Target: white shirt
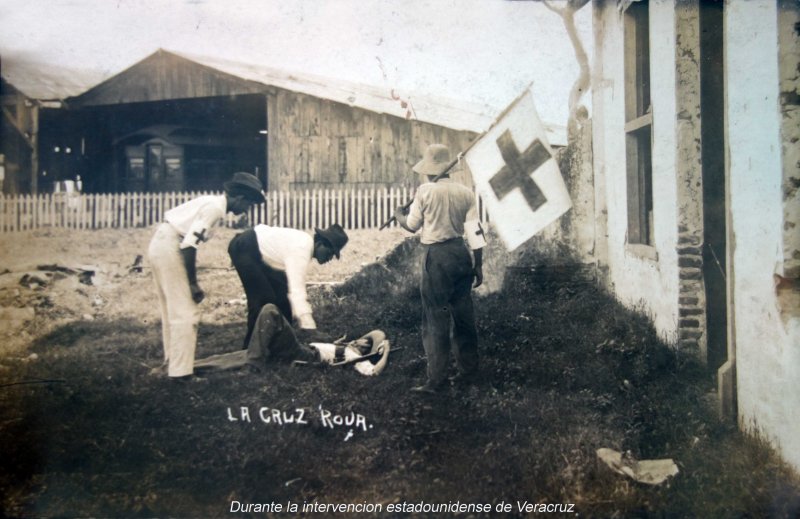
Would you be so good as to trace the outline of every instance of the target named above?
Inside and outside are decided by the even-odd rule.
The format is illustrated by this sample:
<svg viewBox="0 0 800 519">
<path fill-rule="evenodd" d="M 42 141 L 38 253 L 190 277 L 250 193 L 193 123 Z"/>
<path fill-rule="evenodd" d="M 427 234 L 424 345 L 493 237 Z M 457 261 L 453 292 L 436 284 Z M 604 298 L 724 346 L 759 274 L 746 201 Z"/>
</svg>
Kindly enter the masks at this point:
<svg viewBox="0 0 800 519">
<path fill-rule="evenodd" d="M 165 214 L 165 221 L 171 225 L 183 238 L 179 248 L 184 249 L 190 247 L 197 248 L 200 243 L 208 240 L 213 235 L 213 228 L 222 223 L 227 211 L 227 200 L 225 195 L 204 195 L 191 200 L 169 210 Z"/>
<path fill-rule="evenodd" d="M 474 193 L 466 186 L 453 182 L 450 178 L 445 178 L 433 183 L 428 182 L 420 185 L 409 210 L 406 223 L 409 228 L 414 231 L 422 228 L 420 243 L 427 244 L 432 244 L 463 236 L 465 221 L 478 219 Z"/>
<path fill-rule="evenodd" d="M 264 224 L 258 224 L 254 228 L 262 259 L 269 267 L 286 273 L 288 284 L 288 297 L 293 313 L 301 328 L 308 329 L 316 329 L 316 324 L 312 315 L 312 309 L 307 297 L 306 284 L 307 270 L 313 255 L 314 245 L 314 237 L 303 231 L 289 228 L 268 226 Z"/>
</svg>

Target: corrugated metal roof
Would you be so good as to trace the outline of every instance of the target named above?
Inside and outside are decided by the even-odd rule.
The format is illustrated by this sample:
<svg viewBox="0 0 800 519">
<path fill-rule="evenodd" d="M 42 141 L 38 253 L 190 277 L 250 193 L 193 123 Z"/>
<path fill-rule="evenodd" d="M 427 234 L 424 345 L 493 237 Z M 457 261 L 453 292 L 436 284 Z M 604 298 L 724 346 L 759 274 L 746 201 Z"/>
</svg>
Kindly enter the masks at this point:
<svg viewBox="0 0 800 519">
<path fill-rule="evenodd" d="M 96 85 L 106 78 L 105 74 L 95 71 L 74 69 L 35 62 L 3 58 L 0 62 L 0 75 L 12 86 L 27 97 L 31 99 L 43 101 L 61 101 L 69 97 L 77 95 Z"/>
<path fill-rule="evenodd" d="M 383 88 L 308 74 L 293 73 L 259 65 L 181 52 L 167 51 L 191 61 L 243 79 L 349 105 L 378 113 L 384 113 L 403 118 L 409 118 L 457 130 L 463 130 L 480 133 L 486 130 L 502 110 L 494 107 L 432 96 L 393 90 L 389 87 Z M 551 145 L 566 145 L 566 129 L 557 125 L 545 123 L 548 133 L 548 139 Z"/>
<path fill-rule="evenodd" d="M 390 87 L 383 88 L 324 77 L 287 71 L 259 65 L 180 52 L 168 51 L 184 58 L 240 78 L 361 108 L 378 113 L 384 113 L 400 117 L 420 120 L 455 129 L 481 132 L 494 120 L 492 114 L 495 110 L 487 106 L 459 103 L 457 107 L 454 102 L 427 96 L 408 95 L 402 92 L 393 92 Z"/>
</svg>

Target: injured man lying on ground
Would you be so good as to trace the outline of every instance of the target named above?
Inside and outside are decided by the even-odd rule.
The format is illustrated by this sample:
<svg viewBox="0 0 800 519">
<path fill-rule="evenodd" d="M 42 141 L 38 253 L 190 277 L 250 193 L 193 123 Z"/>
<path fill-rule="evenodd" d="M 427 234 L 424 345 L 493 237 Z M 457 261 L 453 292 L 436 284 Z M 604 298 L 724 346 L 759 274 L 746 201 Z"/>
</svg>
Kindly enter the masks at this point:
<svg viewBox="0 0 800 519">
<path fill-rule="evenodd" d="M 260 311 L 247 349 L 213 356 L 195 361 L 194 368 L 196 372 L 207 370 L 234 370 L 247 366 L 253 371 L 262 372 L 269 362 L 294 362 L 298 364 L 326 363 L 335 366 L 353 365 L 356 371 L 367 376 L 379 375 L 387 363 L 390 344 L 381 330 L 374 330 L 358 339 L 344 343 L 320 343 L 314 342 L 307 345 L 298 341 L 291 325 L 274 304 L 267 304 Z"/>
</svg>

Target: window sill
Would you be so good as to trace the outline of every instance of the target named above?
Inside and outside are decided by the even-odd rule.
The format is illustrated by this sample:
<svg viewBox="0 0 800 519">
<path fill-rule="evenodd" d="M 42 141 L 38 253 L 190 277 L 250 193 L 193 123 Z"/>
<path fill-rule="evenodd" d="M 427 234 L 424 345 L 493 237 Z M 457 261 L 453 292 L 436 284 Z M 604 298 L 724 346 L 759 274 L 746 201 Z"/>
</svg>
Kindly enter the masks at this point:
<svg viewBox="0 0 800 519">
<path fill-rule="evenodd" d="M 654 262 L 658 262 L 658 254 L 656 249 L 654 246 L 643 244 L 633 244 L 627 243 L 625 246 L 626 253 L 641 259 L 649 260 Z"/>
</svg>

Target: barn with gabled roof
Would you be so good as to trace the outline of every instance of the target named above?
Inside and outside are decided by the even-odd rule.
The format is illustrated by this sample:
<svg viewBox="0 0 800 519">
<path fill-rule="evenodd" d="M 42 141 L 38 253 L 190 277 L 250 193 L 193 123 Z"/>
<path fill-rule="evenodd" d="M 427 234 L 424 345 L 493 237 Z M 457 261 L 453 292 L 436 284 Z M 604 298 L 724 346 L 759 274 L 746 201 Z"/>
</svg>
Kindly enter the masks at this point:
<svg viewBox="0 0 800 519">
<path fill-rule="evenodd" d="M 445 142 L 454 152 L 463 149 L 493 122 L 494 108 L 396 92 L 391 87 L 379 88 L 302 74 L 293 74 L 258 65 L 159 50 L 139 62 L 80 93 L 63 98 L 59 115 L 39 124 L 40 165 L 35 184 L 45 191 L 50 182 L 80 177 L 85 192 L 142 192 L 217 190 L 233 171 L 252 171 L 272 190 L 307 188 L 345 188 L 413 185 L 420 181 L 409 170 L 430 142 Z M 49 160 L 69 147 L 75 159 L 68 162 Z M 454 175 L 469 184 L 470 174 L 464 167 Z M 556 145 L 565 140 L 554 127 L 550 139 Z"/>
</svg>

